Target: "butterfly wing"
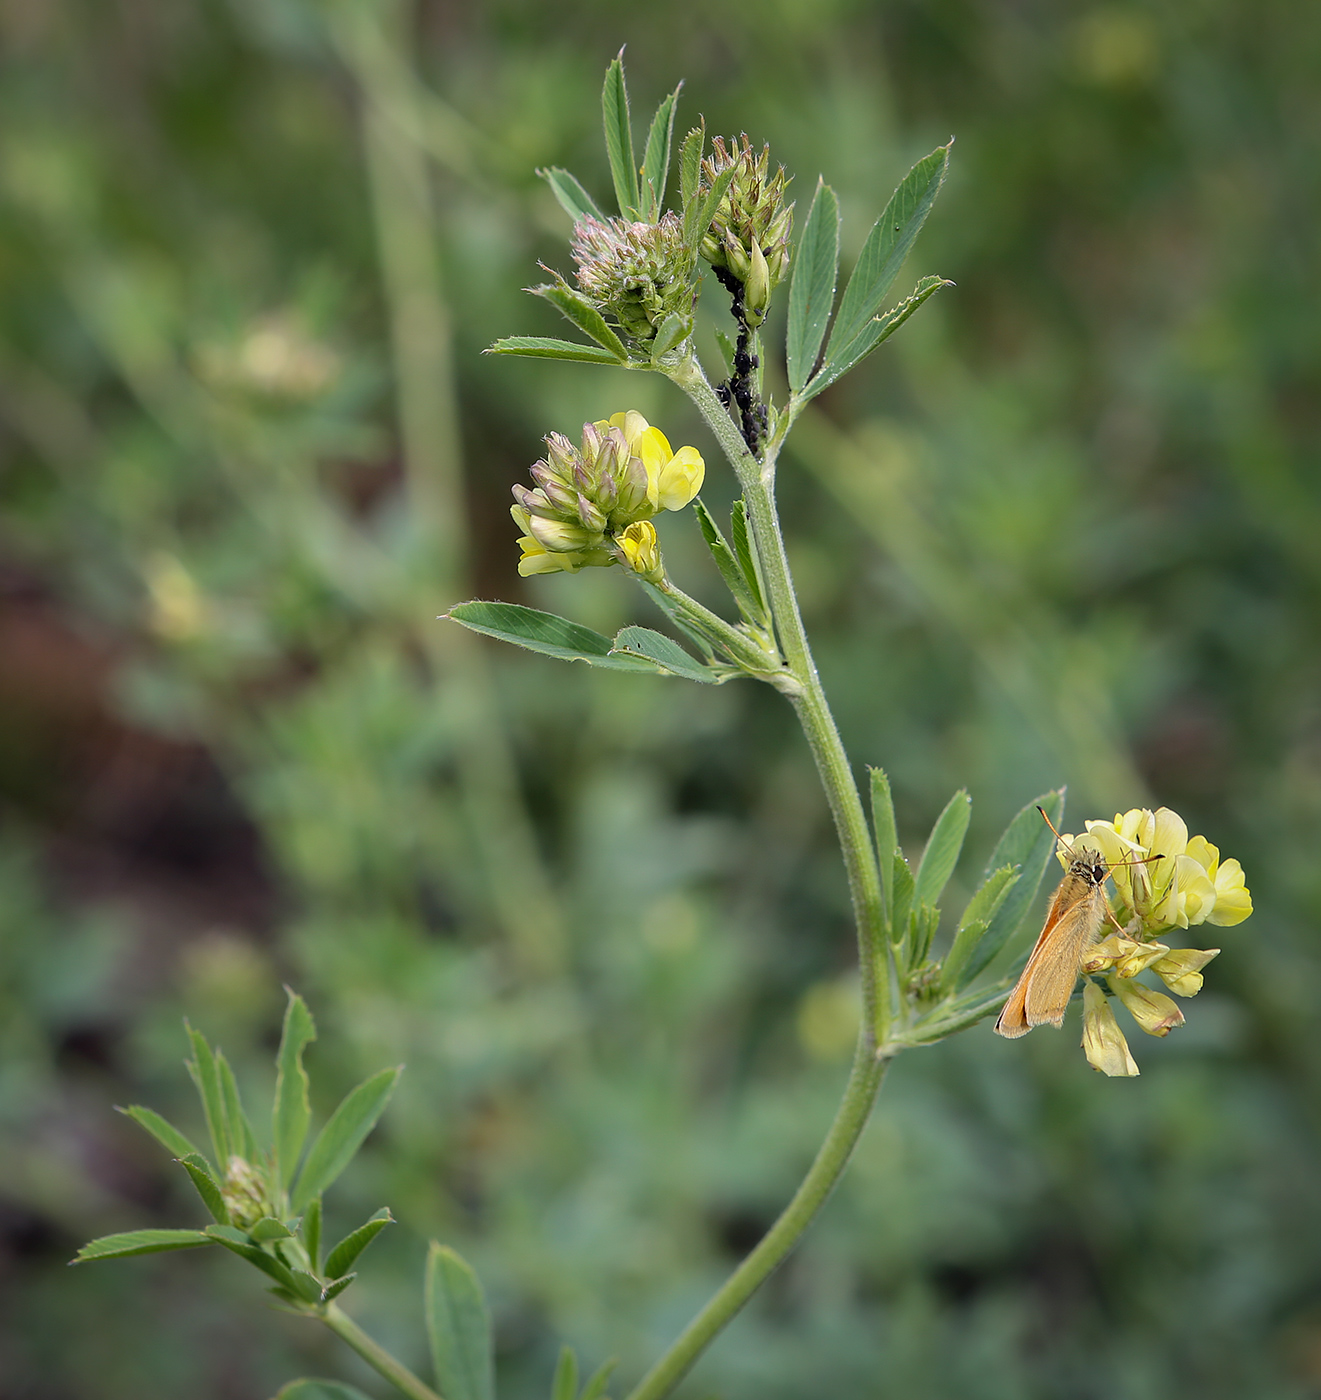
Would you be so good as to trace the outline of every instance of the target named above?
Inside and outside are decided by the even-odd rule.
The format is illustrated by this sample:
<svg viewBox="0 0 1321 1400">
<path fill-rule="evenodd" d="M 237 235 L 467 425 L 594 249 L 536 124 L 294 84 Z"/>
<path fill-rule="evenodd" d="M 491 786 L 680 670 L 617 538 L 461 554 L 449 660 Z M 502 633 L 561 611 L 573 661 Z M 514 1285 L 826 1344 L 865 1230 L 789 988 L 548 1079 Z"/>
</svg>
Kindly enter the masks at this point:
<svg viewBox="0 0 1321 1400">
<path fill-rule="evenodd" d="M 1070 870 L 1057 888 L 1039 938 L 995 1025 L 995 1032 L 1007 1038 L 1019 1038 L 1037 1025 L 1049 1023 L 1059 1028 L 1075 987 L 1083 953 L 1094 940 L 1104 917 L 1105 896 L 1100 886 Z"/>
</svg>

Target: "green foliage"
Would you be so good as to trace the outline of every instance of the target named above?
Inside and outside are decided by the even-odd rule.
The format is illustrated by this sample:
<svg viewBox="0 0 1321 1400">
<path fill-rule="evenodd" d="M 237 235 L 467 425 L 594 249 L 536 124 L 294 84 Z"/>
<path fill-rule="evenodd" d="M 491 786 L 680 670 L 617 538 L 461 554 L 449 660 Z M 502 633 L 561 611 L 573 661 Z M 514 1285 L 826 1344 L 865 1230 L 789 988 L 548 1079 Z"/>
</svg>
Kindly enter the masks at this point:
<svg viewBox="0 0 1321 1400">
<path fill-rule="evenodd" d="M 657 674 L 660 670 L 652 657 L 617 652 L 610 639 L 568 620 L 519 605 L 474 601 L 451 606 L 447 616 L 465 627 L 536 652 L 566 660 L 580 660 L 597 667 Z"/>
<path fill-rule="evenodd" d="M 288 1001 L 277 1058 L 277 1074 L 273 1112 L 273 1153 L 276 1176 L 281 1189 L 288 1190 L 298 1164 L 311 1120 L 308 1076 L 303 1064 L 303 1054 L 306 1046 L 316 1038 L 315 1025 L 302 998 L 288 990 Z"/>
<path fill-rule="evenodd" d="M 300 1212 L 312 1200 L 320 1196 L 339 1176 L 351 1160 L 384 1111 L 397 1083 L 402 1067 L 381 1071 L 358 1086 L 346 1096 L 312 1144 L 290 1197 L 292 1208 Z"/>
<path fill-rule="evenodd" d="M 212 1239 L 205 1232 L 183 1229 L 145 1229 L 102 1237 L 83 1246 L 72 1262 L 77 1263 L 193 1248 L 211 1243 Z"/>
<path fill-rule="evenodd" d="M 804 752 L 766 687 L 657 686 L 540 663 L 434 623 L 453 597 L 496 596 L 580 618 L 607 640 L 630 621 L 664 627 L 609 577 L 518 581 L 503 510 L 542 435 L 627 406 L 709 450 L 660 379 L 478 353 L 513 325 L 556 336 L 559 314 L 517 292 L 563 261 L 564 216 L 529 168 L 567 164 L 599 195 L 611 188 L 594 109 L 603 64 L 625 38 L 634 97 L 645 112 L 685 74 L 683 125 L 753 133 L 798 173 L 799 230 L 820 169 L 841 202 L 843 279 L 889 186 L 951 129 L 959 159 L 897 296 L 934 268 L 960 284 L 804 413 L 779 482 L 804 611 L 849 750 L 890 770 L 897 843 L 916 854 L 949 793 L 965 782 L 977 801 L 935 953 L 961 918 L 1009 813 L 1066 778 L 1078 822 L 1155 797 L 1195 810 L 1271 896 L 1203 996 L 1220 1029 L 1160 1042 L 1136 1085 L 1104 1086 L 1077 1059 L 1075 1021 L 1004 1047 L 984 1027 L 902 1060 L 894 1090 L 813 1236 L 710 1360 L 696 1391 L 730 1396 L 1147 1394 L 1280 1400 L 1305 1387 L 1315 1254 L 1315 688 L 1315 198 L 1309 151 L 1316 17 L 1301 7 L 1073 8 L 968 11 L 936 5 L 805 10 L 739 30 L 708 6 L 618 12 L 515 4 L 419 35 L 425 118 L 362 102 L 307 6 L 98 7 L 6 30 L 3 321 L 5 631 L 0 866 L 0 1142 L 12 1249 L 2 1343 L 10 1389 L 102 1400 L 231 1390 L 270 1396 L 289 1375 L 341 1373 L 338 1352 L 310 1358 L 222 1252 L 67 1271 L 70 1243 L 96 1230 L 205 1221 L 188 1178 L 103 1104 L 150 1102 L 210 1155 L 201 1115 L 177 1083 L 179 1016 L 220 1034 L 249 1110 L 260 1107 L 286 978 L 310 997 L 323 1027 L 314 1104 L 326 1108 L 382 1064 L 408 1061 L 384 1155 L 369 1142 L 326 1204 L 331 1243 L 389 1199 L 406 1225 L 377 1242 L 349 1305 L 417 1338 L 408 1234 L 433 1227 L 477 1264 L 496 1306 L 502 1396 L 544 1398 L 562 1336 L 588 1359 L 619 1349 L 625 1389 L 738 1245 L 786 1199 L 838 1095 L 842 1053 L 801 1030 L 810 997 L 836 987 L 845 958 L 842 880 Z M 456 393 L 465 452 L 404 467 L 388 312 L 359 114 L 425 133 L 440 193 L 423 246 L 442 274 L 452 368 L 420 371 L 431 406 Z M 664 521 L 666 560 L 696 576 L 707 555 L 690 521 Z M 1040 925 L 1040 893 L 981 972 L 991 986 Z M 734 488 L 714 468 L 704 494 L 715 518 Z M 710 310 L 696 331 L 703 348 L 731 324 Z M 463 506 L 446 504 L 444 464 L 462 474 Z M 766 382 L 780 382 L 771 319 Z M 461 551 L 445 522 L 472 521 Z"/>
<path fill-rule="evenodd" d="M 796 251 L 790 291 L 786 351 L 787 373 L 790 388 L 795 393 L 800 393 L 814 372 L 834 302 L 839 259 L 840 219 L 837 199 L 830 187 L 819 180 Z"/>
<path fill-rule="evenodd" d="M 339 1242 L 327 1255 L 324 1272 L 327 1278 L 339 1279 L 349 1271 L 361 1253 L 393 1218 L 387 1208 L 382 1208 L 367 1221 Z"/>
<path fill-rule="evenodd" d="M 426 1315 L 433 1365 L 438 1387 L 447 1400 L 494 1400 L 493 1347 L 490 1315 L 479 1283 L 471 1267 L 453 1249 L 433 1243 L 428 1253 L 426 1277 Z"/>
</svg>

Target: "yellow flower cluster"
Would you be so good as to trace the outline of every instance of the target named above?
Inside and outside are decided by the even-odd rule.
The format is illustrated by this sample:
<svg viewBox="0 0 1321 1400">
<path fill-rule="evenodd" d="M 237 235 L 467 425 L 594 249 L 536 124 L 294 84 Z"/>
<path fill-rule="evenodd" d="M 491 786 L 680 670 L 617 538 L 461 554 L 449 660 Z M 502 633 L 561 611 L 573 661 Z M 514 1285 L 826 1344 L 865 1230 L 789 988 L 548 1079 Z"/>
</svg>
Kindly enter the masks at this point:
<svg viewBox="0 0 1321 1400">
<path fill-rule="evenodd" d="M 1118 894 L 1113 916 L 1124 932 L 1114 931 L 1085 952 L 1081 969 L 1084 975 L 1105 973 L 1108 990 L 1128 1010 L 1144 1033 L 1162 1037 L 1185 1022 L 1183 1013 L 1170 997 L 1134 979 L 1149 970 L 1174 994 L 1186 998 L 1198 994 L 1203 984 L 1202 970 L 1221 950 L 1170 947 L 1155 937 L 1204 924 L 1236 926 L 1253 912 L 1242 866 L 1234 859 L 1221 860 L 1219 850 L 1199 834 L 1190 838 L 1185 821 L 1169 808 L 1131 810 L 1108 821 L 1087 821 L 1085 836 L 1063 836 L 1056 854 L 1067 869 L 1080 845 L 1101 851 Z M 1109 1076 L 1130 1076 L 1139 1073 L 1105 992 L 1095 982 L 1085 983 L 1083 1047 L 1089 1064 Z"/>
<path fill-rule="evenodd" d="M 536 488 L 514 487 L 511 515 L 521 531 L 519 573 L 525 576 L 620 563 L 656 583 L 664 577 L 654 527 L 639 528 L 659 510 L 680 510 L 692 501 L 704 483 L 704 460 L 696 448 L 687 445 L 674 452 L 664 434 L 633 409 L 584 426 L 580 450 L 558 433 L 547 438 L 548 456 L 531 468 Z"/>
</svg>

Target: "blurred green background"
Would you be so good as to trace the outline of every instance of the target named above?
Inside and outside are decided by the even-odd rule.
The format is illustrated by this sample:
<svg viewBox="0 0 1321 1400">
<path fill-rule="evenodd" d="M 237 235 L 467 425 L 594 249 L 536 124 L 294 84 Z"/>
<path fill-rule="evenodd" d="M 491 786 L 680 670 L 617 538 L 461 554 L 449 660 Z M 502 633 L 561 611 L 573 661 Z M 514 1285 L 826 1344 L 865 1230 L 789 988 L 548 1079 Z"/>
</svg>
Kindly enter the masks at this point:
<svg viewBox="0 0 1321 1400">
<path fill-rule="evenodd" d="M 1049 1398 L 1321 1395 L 1317 823 L 1321 813 L 1321 370 L 1318 268 L 1321 11 L 1285 0 L 1108 4 L 951 0 L 422 3 L 414 13 L 295 0 L 7 0 L 0 13 L 0 1391 L 7 1400 L 263 1400 L 300 1372 L 375 1383 L 328 1333 L 268 1308 L 256 1274 L 209 1252 L 65 1269 L 82 1240 L 114 1230 L 200 1221 L 182 1172 L 110 1105 L 145 1101 L 196 1132 L 180 1017 L 221 1041 L 252 1096 L 266 1095 L 285 981 L 306 994 L 323 1034 L 310 1055 L 318 1111 L 383 1063 L 408 1063 L 400 1094 L 329 1205 L 331 1232 L 388 1202 L 401 1222 L 374 1247 L 348 1309 L 420 1366 L 419 1274 L 428 1235 L 454 1243 L 479 1267 L 496 1311 L 502 1396 L 544 1396 L 560 1338 L 631 1383 L 765 1227 L 808 1163 L 846 1076 L 851 929 L 830 823 L 790 712 L 771 690 L 604 675 L 488 645 L 433 619 L 467 595 L 526 600 L 606 630 L 652 616 L 616 570 L 520 582 L 507 499 L 549 432 L 631 406 L 708 454 L 710 502 L 728 501 L 733 483 L 677 390 L 648 376 L 481 358 L 499 334 L 559 332 L 549 308 L 523 295 L 541 260 L 568 271 L 567 222 L 533 168 L 562 163 L 607 197 L 597 98 L 605 65 L 625 41 L 636 123 L 683 77 L 679 123 L 769 141 L 804 211 L 818 171 L 840 192 L 848 258 L 911 161 L 955 133 L 953 172 L 907 270 L 957 281 L 821 406 L 781 473 L 791 552 L 823 672 L 853 757 L 888 768 L 910 850 L 957 785 L 974 795 L 965 892 L 1009 816 L 1044 788 L 1068 781 L 1072 821 L 1165 802 L 1245 866 L 1256 903 L 1168 1042 L 1133 1035 L 1141 1079 L 1101 1080 L 1066 1033 L 1005 1044 L 986 1026 L 899 1062 L 848 1179 L 805 1244 L 702 1364 L 684 1396 Z M 718 587 L 689 512 L 663 527 L 670 571 L 712 602 Z"/>
</svg>

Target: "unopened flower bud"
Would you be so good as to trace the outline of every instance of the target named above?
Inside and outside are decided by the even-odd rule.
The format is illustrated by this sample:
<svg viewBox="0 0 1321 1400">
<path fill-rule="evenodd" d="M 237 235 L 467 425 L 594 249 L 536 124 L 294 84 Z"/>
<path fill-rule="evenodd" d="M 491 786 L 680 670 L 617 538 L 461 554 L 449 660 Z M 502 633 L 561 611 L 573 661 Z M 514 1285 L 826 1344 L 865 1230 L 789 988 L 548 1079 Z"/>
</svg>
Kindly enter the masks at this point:
<svg viewBox="0 0 1321 1400">
<path fill-rule="evenodd" d="M 789 266 L 788 244 L 793 206 L 783 201 L 788 181 L 782 166 L 772 178 L 769 173 L 769 148 L 755 155 L 745 133 L 740 142 L 731 141 L 728 148 L 721 137 L 714 138 L 712 154 L 702 161 L 700 191 L 705 194 L 731 165 L 736 168 L 701 244 L 701 255 L 717 269 L 727 269 L 730 275 L 745 285 L 745 309 L 753 326 L 762 320 L 772 292 Z"/>
<path fill-rule="evenodd" d="M 1087 1061 L 1098 1071 L 1112 1077 L 1133 1077 L 1140 1073 L 1118 1024 L 1105 994 L 1095 983 L 1087 981 L 1083 990 L 1083 1032 L 1082 1045 Z"/>
<path fill-rule="evenodd" d="M 600 533 L 586 529 L 582 525 L 560 520 L 549 519 L 530 513 L 529 532 L 545 549 L 560 552 L 572 552 L 593 548 L 601 543 Z"/>
<path fill-rule="evenodd" d="M 767 261 L 758 243 L 753 241 L 750 251 L 750 268 L 745 281 L 744 304 L 745 315 L 749 325 L 755 327 L 761 324 L 770 301 L 771 285 Z"/>
<path fill-rule="evenodd" d="M 257 1170 L 246 1160 L 233 1154 L 229 1159 L 221 1191 L 222 1198 L 234 1225 L 241 1229 L 248 1229 L 269 1212 L 266 1200 L 265 1182 Z"/>
<path fill-rule="evenodd" d="M 1151 965 L 1151 970 L 1162 979 L 1168 988 L 1177 995 L 1184 997 L 1195 996 L 1202 988 L 1204 981 L 1201 969 L 1220 953 L 1219 949 L 1198 950 L 1189 948 L 1172 950 Z"/>
<path fill-rule="evenodd" d="M 1169 951 L 1165 945 L 1153 941 L 1149 943 L 1137 943 L 1127 949 L 1115 963 L 1114 971 L 1117 976 L 1124 979 L 1132 979 Z"/>
<path fill-rule="evenodd" d="M 597 505 L 584 494 L 579 493 L 576 499 L 576 509 L 579 520 L 585 529 L 595 534 L 599 534 L 604 531 L 606 524 L 606 515 Z"/>
<path fill-rule="evenodd" d="M 1159 1037 L 1165 1037 L 1170 1030 L 1182 1026 L 1185 1018 L 1177 1005 L 1171 998 L 1140 983 L 1111 975 L 1107 980 L 1109 988 L 1131 1014 L 1145 1033 Z"/>
<path fill-rule="evenodd" d="M 579 287 L 602 313 L 612 317 L 625 335 L 639 342 L 653 340 L 658 326 L 673 312 L 691 313 L 693 301 L 692 271 L 683 243 L 682 220 L 675 212 L 667 212 L 654 224 L 616 219 L 601 221 L 587 215 L 575 225 L 572 245 Z"/>
</svg>

